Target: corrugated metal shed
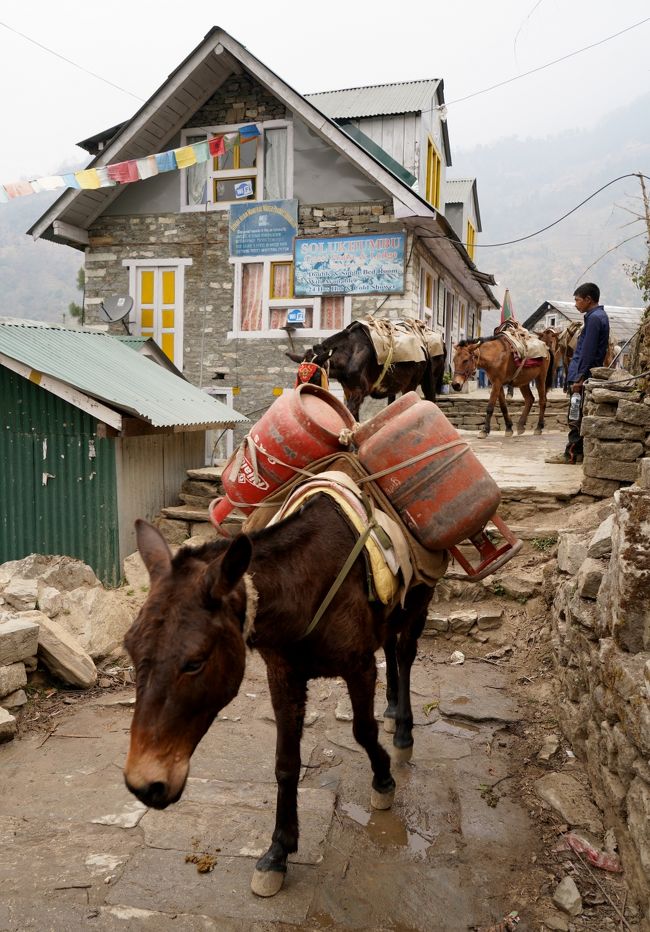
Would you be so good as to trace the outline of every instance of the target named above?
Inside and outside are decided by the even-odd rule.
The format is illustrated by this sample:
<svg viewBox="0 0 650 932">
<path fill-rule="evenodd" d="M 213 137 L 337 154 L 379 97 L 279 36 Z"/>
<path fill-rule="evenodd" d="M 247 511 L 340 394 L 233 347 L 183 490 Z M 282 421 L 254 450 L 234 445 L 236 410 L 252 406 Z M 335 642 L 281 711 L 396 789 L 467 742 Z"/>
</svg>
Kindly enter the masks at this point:
<svg viewBox="0 0 650 932">
<path fill-rule="evenodd" d="M 446 203 L 464 203 L 468 200 L 476 179 L 447 179 L 445 183 L 445 199 Z"/>
<path fill-rule="evenodd" d="M 381 114 L 403 113 L 428 111 L 432 107 L 437 88 L 440 83 L 440 79 L 433 79 L 353 88 L 305 95 L 306 99 L 327 116 L 333 119 L 370 117 Z"/>
<path fill-rule="evenodd" d="M 57 379 L 109 406 L 136 416 L 156 427 L 213 425 L 220 426 L 246 422 L 247 418 L 143 356 L 106 333 L 67 329 L 31 323 L 0 323 L 0 353 L 37 371 Z"/>
</svg>

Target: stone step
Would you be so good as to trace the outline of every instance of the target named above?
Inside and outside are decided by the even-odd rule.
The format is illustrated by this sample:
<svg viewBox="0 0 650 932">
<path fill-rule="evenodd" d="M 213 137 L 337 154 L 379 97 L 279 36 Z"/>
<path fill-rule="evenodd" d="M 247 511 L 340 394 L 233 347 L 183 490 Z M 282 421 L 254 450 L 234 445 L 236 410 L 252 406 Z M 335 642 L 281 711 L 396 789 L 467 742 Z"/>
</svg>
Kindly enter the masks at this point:
<svg viewBox="0 0 650 932">
<path fill-rule="evenodd" d="M 189 479 L 207 482 L 215 482 L 220 484 L 222 474 L 226 464 L 221 464 L 216 466 L 205 467 L 188 469 L 186 472 Z"/>
<path fill-rule="evenodd" d="M 161 515 L 170 519 L 189 522 L 208 522 L 209 518 L 207 508 L 200 508 L 187 505 L 171 506 L 161 509 Z"/>
<path fill-rule="evenodd" d="M 190 496 L 195 496 L 209 500 L 223 494 L 223 489 L 220 482 L 204 480 L 188 479 L 183 482 L 181 489 L 181 493 Z"/>
</svg>

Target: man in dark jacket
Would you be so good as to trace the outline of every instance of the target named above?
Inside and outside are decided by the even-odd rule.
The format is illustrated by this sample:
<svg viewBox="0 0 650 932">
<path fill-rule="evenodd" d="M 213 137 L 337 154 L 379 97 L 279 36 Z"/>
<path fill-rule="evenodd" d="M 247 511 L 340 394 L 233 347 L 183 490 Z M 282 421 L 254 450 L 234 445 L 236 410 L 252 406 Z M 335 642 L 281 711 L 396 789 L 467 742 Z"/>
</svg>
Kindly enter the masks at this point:
<svg viewBox="0 0 650 932">
<path fill-rule="evenodd" d="M 568 369 L 567 378 L 569 401 L 574 393 L 582 395 L 584 382 L 589 376 L 592 369 L 603 365 L 609 344 L 609 318 L 600 302 L 600 291 L 597 285 L 585 282 L 574 291 L 576 309 L 584 316 L 584 324 Z M 575 464 L 583 461 L 583 439 L 580 432 L 582 416 L 582 398 L 578 420 L 571 419 L 567 445 L 564 453 L 547 458 L 546 462 L 553 463 Z"/>
</svg>

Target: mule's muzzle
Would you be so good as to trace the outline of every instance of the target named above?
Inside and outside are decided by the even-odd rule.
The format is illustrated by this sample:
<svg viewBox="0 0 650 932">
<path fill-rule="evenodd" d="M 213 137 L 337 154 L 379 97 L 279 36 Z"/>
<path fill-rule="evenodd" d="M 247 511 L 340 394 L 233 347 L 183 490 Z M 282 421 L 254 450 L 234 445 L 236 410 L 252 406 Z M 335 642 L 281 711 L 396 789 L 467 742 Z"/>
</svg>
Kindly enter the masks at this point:
<svg viewBox="0 0 650 932">
<path fill-rule="evenodd" d="M 457 392 L 461 391 L 463 382 L 453 380 L 451 384 L 452 388 L 455 392 Z"/>
<path fill-rule="evenodd" d="M 172 794 L 169 785 L 161 780 L 135 787 L 125 776 L 125 783 L 130 792 L 135 795 L 137 799 L 148 807 L 161 810 L 178 801 L 182 793 L 184 787 Z"/>
</svg>

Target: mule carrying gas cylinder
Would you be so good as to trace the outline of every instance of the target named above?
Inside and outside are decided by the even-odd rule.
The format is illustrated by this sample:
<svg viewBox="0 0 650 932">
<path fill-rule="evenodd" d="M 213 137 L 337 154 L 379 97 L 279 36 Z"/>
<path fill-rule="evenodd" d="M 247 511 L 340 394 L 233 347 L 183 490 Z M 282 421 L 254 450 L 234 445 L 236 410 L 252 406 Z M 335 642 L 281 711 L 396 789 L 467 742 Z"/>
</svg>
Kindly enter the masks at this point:
<svg viewBox="0 0 650 932">
<path fill-rule="evenodd" d="M 337 398 L 318 386 L 306 383 L 282 394 L 251 429 L 242 443 L 226 463 L 222 477 L 225 497 L 213 501 L 209 507 L 210 519 L 217 527 L 235 506 L 246 514 L 257 504 L 314 461 L 341 450 L 348 440 L 350 431 L 356 424 L 355 419 Z M 343 443 L 339 440 L 343 430 L 347 431 Z"/>
<path fill-rule="evenodd" d="M 409 392 L 383 410 L 379 415 L 360 425 L 353 433 L 359 460 L 388 497 L 407 527 L 426 549 L 435 550 L 447 549 L 472 578 L 479 579 L 494 572 L 518 552 L 522 545 L 496 514 L 501 498 L 499 488 L 461 436 L 433 402 L 421 400 L 415 392 Z M 474 567 L 456 547 L 461 541 L 469 541 L 480 553 L 480 563 Z M 485 532 L 486 524 L 492 521 L 507 543 L 497 549 Z"/>
</svg>

